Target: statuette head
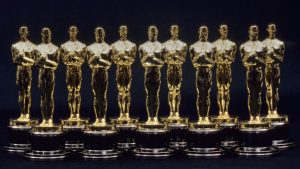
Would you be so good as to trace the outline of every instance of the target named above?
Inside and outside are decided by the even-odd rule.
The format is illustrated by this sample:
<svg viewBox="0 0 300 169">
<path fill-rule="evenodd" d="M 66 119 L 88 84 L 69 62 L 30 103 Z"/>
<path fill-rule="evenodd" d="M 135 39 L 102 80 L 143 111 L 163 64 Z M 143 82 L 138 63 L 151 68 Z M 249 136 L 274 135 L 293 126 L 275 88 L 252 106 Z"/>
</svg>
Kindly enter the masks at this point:
<svg viewBox="0 0 300 169">
<path fill-rule="evenodd" d="M 248 30 L 249 35 L 249 39 L 253 41 L 259 40 L 258 39 L 259 29 L 257 25 L 251 25 L 249 28 L 249 32 Z"/>
<path fill-rule="evenodd" d="M 25 26 L 21 26 L 19 29 L 19 31 L 20 37 L 22 41 L 26 41 L 29 33 L 28 28 Z"/>
<path fill-rule="evenodd" d="M 79 32 L 77 27 L 75 26 L 70 26 L 69 29 L 68 34 L 69 32 L 70 40 L 72 41 L 76 41 L 78 32 Z"/>
<path fill-rule="evenodd" d="M 98 28 L 95 28 L 95 33 L 94 31 L 95 37 L 96 42 L 103 42 L 105 37 L 105 32 L 104 28 L 100 27 L 96 27 Z"/>
<path fill-rule="evenodd" d="M 152 25 L 150 27 L 149 25 L 148 31 L 148 35 L 149 41 L 156 41 L 158 36 L 158 30 L 156 26 Z"/>
<path fill-rule="evenodd" d="M 51 41 L 51 37 L 52 33 L 50 29 L 46 27 L 44 29 L 43 27 L 41 32 L 42 40 L 44 43 L 50 43 Z"/>
<path fill-rule="evenodd" d="M 209 33 L 208 28 L 207 26 L 200 26 L 198 31 L 199 35 L 199 40 L 202 41 L 207 41 L 208 37 L 208 31 Z"/>
</svg>

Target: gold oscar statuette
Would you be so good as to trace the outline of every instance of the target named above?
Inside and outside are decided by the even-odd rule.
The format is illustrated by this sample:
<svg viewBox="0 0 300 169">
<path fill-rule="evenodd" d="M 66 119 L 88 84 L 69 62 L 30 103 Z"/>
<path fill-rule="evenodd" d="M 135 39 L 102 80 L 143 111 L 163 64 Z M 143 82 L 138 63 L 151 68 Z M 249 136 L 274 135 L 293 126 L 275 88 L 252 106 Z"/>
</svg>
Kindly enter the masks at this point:
<svg viewBox="0 0 300 169">
<path fill-rule="evenodd" d="M 215 45 L 216 49 L 215 57 L 216 69 L 217 94 L 217 101 L 219 109 L 219 114 L 216 118 L 212 118 L 212 120 L 218 122 L 220 126 L 223 130 L 221 136 L 221 146 L 225 148 L 232 148 L 238 146 L 237 136 L 238 134 L 238 117 L 231 117 L 229 113 L 230 91 L 230 87 L 232 79 L 231 66 L 234 61 L 237 49 L 236 44 L 227 38 L 228 32 L 228 26 L 223 24 L 219 28 L 218 30 L 220 34 L 220 38 L 212 43 Z"/>
<path fill-rule="evenodd" d="M 64 145 L 63 138 L 63 134 L 61 126 L 56 125 L 53 123 L 54 103 L 55 74 L 59 61 L 59 48 L 51 42 L 52 36 L 52 31 L 48 28 L 43 28 L 41 32 L 42 39 L 42 43 L 37 46 L 34 51 L 35 64 L 38 68 L 39 72 L 38 81 L 38 87 L 40 91 L 41 95 L 40 105 L 42 117 L 42 121 L 38 125 L 33 127 L 31 133 L 31 151 L 26 152 L 25 156 L 31 159 L 62 159 L 66 157 L 66 155 L 62 148 Z"/>
<path fill-rule="evenodd" d="M 93 108 L 95 116 L 95 120 L 91 125 L 86 125 L 86 129 L 84 131 L 84 136 L 85 148 L 81 153 L 84 158 L 89 159 L 99 159 L 116 158 L 121 153 L 114 148 L 114 143 L 116 140 L 116 136 L 117 132 L 113 125 L 107 123 L 106 119 L 107 107 L 107 98 L 108 76 L 108 71 L 112 64 L 111 54 L 112 50 L 111 46 L 105 42 L 105 32 L 104 28 L 100 27 L 96 27 L 94 33 L 95 38 L 95 42 L 87 47 L 87 61 L 92 73 L 91 76 L 91 84 L 93 96 Z"/>
<path fill-rule="evenodd" d="M 120 139 L 118 142 L 118 148 L 127 150 L 135 147 L 134 136 L 133 138 L 134 133 L 137 128 L 137 124 L 138 120 L 137 118 L 130 117 L 130 110 L 131 98 L 130 91 L 132 79 L 132 73 L 131 66 L 135 60 L 137 49 L 136 45 L 127 39 L 128 30 L 127 26 L 123 25 L 119 27 L 119 33 L 120 39 L 111 45 L 112 49 L 112 59 L 114 64 L 116 64 L 116 80 L 118 92 L 118 104 L 120 112 L 118 118 L 112 118 L 112 123 L 114 123 L 119 131 Z"/>
<path fill-rule="evenodd" d="M 68 104 L 70 113 L 70 117 L 66 120 L 62 120 L 63 128 L 65 132 L 74 134 L 66 134 L 66 149 L 78 149 L 83 148 L 83 144 L 80 138 L 81 133 L 85 126 L 84 125 L 89 121 L 80 117 L 81 95 L 80 93 L 82 80 L 82 72 L 81 65 L 85 62 L 86 54 L 86 45 L 77 40 L 78 28 L 75 26 L 71 26 L 68 31 L 70 40 L 61 45 L 60 49 L 61 53 L 61 57 L 63 62 L 66 66 L 66 81 L 68 93 Z"/>
<path fill-rule="evenodd" d="M 188 127 L 188 118 L 184 118 L 180 116 L 181 91 L 181 87 L 183 75 L 182 70 L 182 66 L 186 59 L 187 49 L 187 44 L 179 40 L 179 32 L 180 30 L 178 25 L 170 25 L 170 31 L 171 39 L 167 40 L 164 44 L 164 60 L 167 66 L 167 74 L 168 96 L 168 100 L 170 111 L 169 116 L 161 119 L 166 123 L 168 128 L 170 132 L 170 136 L 169 145 L 172 149 L 177 150 L 186 148 L 185 133 Z"/>
<path fill-rule="evenodd" d="M 259 39 L 259 28 L 255 25 L 251 25 L 248 32 L 249 34 L 249 40 L 241 45 L 240 48 L 241 57 L 243 64 L 246 69 L 246 82 L 248 94 L 248 109 L 250 117 L 249 121 L 241 122 L 240 127 L 241 146 L 236 149 L 237 154 L 244 156 L 267 156 L 272 155 L 277 152 L 276 148 L 272 147 L 272 137 L 270 127 L 270 123 L 262 119 L 260 114 L 261 110 L 261 94 L 263 83 L 263 69 L 265 65 L 265 61 L 267 52 L 267 48 Z"/>
<path fill-rule="evenodd" d="M 162 119 L 168 123 L 176 123 L 183 124 L 187 123 L 187 118 L 184 118 L 180 117 L 181 92 L 180 92 L 182 81 L 182 64 L 185 62 L 186 58 L 187 48 L 187 44 L 178 39 L 179 37 L 179 26 L 177 25 L 172 25 L 170 28 L 171 39 L 163 43 L 165 49 L 164 50 L 164 59 L 167 66 L 167 82 L 169 91 L 168 92 L 168 100 L 170 111 L 169 115 L 166 119 Z"/>
<path fill-rule="evenodd" d="M 137 149 L 134 150 L 136 156 L 143 157 L 165 157 L 170 155 L 170 151 L 166 143 L 169 141 L 166 136 L 168 131 L 165 124 L 160 122 L 158 116 L 160 103 L 159 100 L 159 94 L 161 82 L 161 69 L 164 64 L 164 57 L 163 55 L 164 47 L 158 40 L 158 30 L 156 26 L 152 25 L 148 27 L 148 41 L 139 46 L 139 53 L 142 65 L 145 71 L 144 76 L 144 83 L 146 94 L 146 105 L 147 119 L 145 123 L 140 123 L 136 133 Z M 150 142 L 147 140 L 153 140 Z"/>
<path fill-rule="evenodd" d="M 188 131 L 188 137 L 192 139 L 190 139 L 188 148 L 186 151 L 186 155 L 193 157 L 218 157 L 223 154 L 223 150 L 219 148 L 219 139 L 220 129 L 218 128 L 218 124 L 210 120 L 210 94 L 212 83 L 212 70 L 215 64 L 215 60 L 216 48 L 212 43 L 208 42 L 208 35 L 209 31 L 207 26 L 200 26 L 198 32 L 199 36 L 199 40 L 197 42 L 190 46 L 190 54 L 193 66 L 196 70 L 195 80 L 196 84 L 197 96 L 196 105 L 198 116 L 198 121 L 194 123 L 190 123 Z"/>
<path fill-rule="evenodd" d="M 281 149 L 284 149 L 295 146 L 294 142 L 290 141 L 288 137 L 289 123 L 287 115 L 283 115 L 279 114 L 277 109 L 279 98 L 280 71 L 280 65 L 283 61 L 285 49 L 285 43 L 276 38 L 276 24 L 269 24 L 267 28 L 268 36 L 262 43 L 266 45 L 267 49 L 267 54 L 265 60 L 265 74 L 266 96 L 266 101 L 268 109 L 267 116 L 263 118 L 270 122 L 272 127 L 274 127 L 275 133 L 276 133 L 273 139 L 273 145 Z"/>
<path fill-rule="evenodd" d="M 13 62 L 16 66 L 16 84 L 18 88 L 18 102 L 20 109 L 20 116 L 16 119 L 11 119 L 9 123 L 8 129 L 8 133 L 10 137 L 9 141 L 9 145 L 4 147 L 7 151 L 11 152 L 22 153 L 30 148 L 29 135 L 28 131 L 35 125 L 39 122 L 30 118 L 31 98 L 32 69 L 35 61 L 34 59 L 33 52 L 36 46 L 28 39 L 29 31 L 26 26 L 21 26 L 19 29 L 20 41 L 12 45 L 11 48 L 12 58 Z"/>
<path fill-rule="evenodd" d="M 160 124 L 159 121 L 158 117 L 159 105 L 160 104 L 159 99 L 159 95 L 161 80 L 161 69 L 164 64 L 163 51 L 163 46 L 158 40 L 157 42 L 158 31 L 156 27 L 157 26 L 150 26 L 148 29 L 148 33 L 149 41 L 146 42 L 139 46 L 139 52 L 141 59 L 141 63 L 145 70 L 144 77 L 145 77 L 144 82 L 146 94 L 146 103 L 147 121 L 144 123 L 148 125 L 152 125 Z"/>
</svg>

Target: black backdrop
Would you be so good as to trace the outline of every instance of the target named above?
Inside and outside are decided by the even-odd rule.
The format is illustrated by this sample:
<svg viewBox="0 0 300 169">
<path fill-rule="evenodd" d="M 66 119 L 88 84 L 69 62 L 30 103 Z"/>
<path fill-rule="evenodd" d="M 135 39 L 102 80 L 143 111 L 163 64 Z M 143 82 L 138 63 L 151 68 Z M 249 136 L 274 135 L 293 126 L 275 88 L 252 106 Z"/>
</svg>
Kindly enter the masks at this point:
<svg viewBox="0 0 300 169">
<path fill-rule="evenodd" d="M 250 24 L 257 24 L 260 29 L 260 39 L 263 40 L 267 35 L 265 28 L 271 21 L 278 25 L 278 38 L 286 42 L 286 55 L 281 74 L 280 98 L 279 111 L 288 114 L 291 122 L 291 137 L 298 142 L 300 138 L 298 131 L 300 127 L 296 120 L 300 120 L 298 98 L 300 91 L 300 71 L 298 67 L 299 57 L 299 29 L 297 3 L 285 1 L 280 2 L 272 1 L 235 1 L 231 0 L 223 1 L 154 0 L 150 1 L 126 0 L 94 1 L 66 0 L 37 1 L 29 0 L 18 1 L 14 0 L 2 0 L 0 6 L 0 93 L 0 146 L 7 142 L 6 127 L 10 118 L 16 118 L 19 114 L 19 109 L 17 103 L 17 88 L 15 84 L 15 68 L 11 59 L 10 48 L 11 44 L 19 40 L 18 27 L 24 25 L 29 27 L 30 35 L 29 39 L 34 43 L 40 43 L 40 31 L 43 26 L 51 27 L 53 34 L 53 43 L 59 45 L 68 40 L 67 30 L 70 25 L 77 25 L 79 29 L 78 39 L 84 43 L 91 44 L 94 40 L 93 33 L 95 26 L 103 26 L 106 31 L 106 41 L 111 44 L 118 39 L 118 27 L 122 24 L 127 25 L 129 30 L 128 39 L 134 42 L 138 45 L 147 40 L 147 27 L 152 24 L 156 25 L 159 30 L 159 41 L 163 42 L 170 38 L 169 31 L 170 24 L 178 24 L 180 28 L 180 39 L 190 45 L 198 40 L 197 30 L 200 25 L 207 25 L 210 31 L 209 36 L 209 41 L 215 41 L 218 37 L 217 27 L 225 22 L 229 27 L 229 38 L 239 45 L 248 39 L 247 31 Z M 188 159 L 155 161 L 149 160 L 136 160 L 122 159 L 118 161 L 92 162 L 85 162 L 71 161 L 55 163 L 32 163 L 16 157 L 0 153 L 0 168 L 51 168 L 56 167 L 60 168 L 71 167 L 76 168 L 95 167 L 112 168 L 116 167 L 129 168 L 151 168 L 155 167 L 164 168 L 214 168 L 218 167 L 227 168 L 296 168 L 299 157 L 299 149 L 283 153 L 280 157 L 265 159 L 242 159 L 228 158 L 217 160 L 186 160 Z M 238 51 L 233 67 L 233 76 L 231 92 L 230 114 L 240 116 L 242 120 L 248 118 L 245 78 L 245 71 L 241 63 L 240 55 Z M 195 104 L 196 94 L 194 79 L 194 71 L 188 54 L 187 60 L 183 67 L 183 72 L 181 114 L 196 119 L 196 108 Z M 145 120 L 145 100 L 143 80 L 143 70 L 138 55 L 132 67 L 133 71 L 131 114 Z M 65 66 L 61 63 L 56 74 L 55 103 L 55 121 L 68 116 L 67 95 L 65 79 Z M 90 71 L 86 63 L 83 67 L 82 100 L 82 107 L 81 112 L 84 117 L 94 118 L 92 110 L 92 96 L 90 84 Z M 108 117 L 118 116 L 117 93 L 115 79 L 115 65 L 109 70 Z M 40 119 L 39 106 L 39 92 L 37 88 L 37 77 L 38 71 L 34 67 L 32 87 L 32 116 Z M 166 70 L 162 68 L 162 83 L 160 95 L 160 116 L 167 115 L 169 111 L 167 97 Z M 217 114 L 216 87 L 214 79 L 211 100 L 211 114 Z M 266 113 L 266 105 L 263 93 L 262 115 Z"/>
</svg>

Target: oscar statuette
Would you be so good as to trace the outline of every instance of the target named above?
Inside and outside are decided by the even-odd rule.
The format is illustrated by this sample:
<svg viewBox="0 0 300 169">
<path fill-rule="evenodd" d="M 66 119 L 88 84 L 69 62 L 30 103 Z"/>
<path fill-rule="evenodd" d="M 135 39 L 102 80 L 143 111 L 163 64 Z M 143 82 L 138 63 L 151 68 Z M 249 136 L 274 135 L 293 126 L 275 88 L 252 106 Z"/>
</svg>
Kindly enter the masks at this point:
<svg viewBox="0 0 300 169">
<path fill-rule="evenodd" d="M 11 49 L 12 55 L 12 59 L 17 68 L 16 73 L 16 82 L 18 89 L 18 101 L 20 109 L 20 114 L 19 118 L 15 119 L 11 119 L 9 122 L 8 131 L 8 137 L 9 144 L 3 147 L 7 152 L 14 153 L 22 153 L 25 151 L 30 149 L 30 137 L 29 132 L 33 126 L 35 126 L 38 122 L 37 120 L 33 120 L 30 118 L 31 98 L 31 93 L 32 71 L 32 67 L 35 61 L 34 59 L 33 52 L 36 46 L 31 42 L 28 39 L 29 32 L 26 26 L 19 27 L 20 41 L 12 45 Z"/>
<path fill-rule="evenodd" d="M 272 146 L 272 129 L 269 122 L 262 120 L 260 115 L 261 107 L 261 94 L 263 82 L 263 68 L 265 65 L 265 59 L 267 52 L 267 47 L 263 43 L 258 40 L 259 32 L 258 26 L 252 25 L 249 29 L 249 40 L 240 46 L 240 50 L 243 64 L 246 69 L 246 82 L 248 94 L 248 109 L 250 116 L 249 121 L 245 121 L 240 123 L 240 127 L 239 131 L 241 140 L 239 147 L 235 150 L 238 155 L 243 156 L 269 156 L 274 154 L 278 152 L 278 149 Z"/>
<path fill-rule="evenodd" d="M 266 117 L 263 117 L 263 119 L 269 121 L 274 129 L 273 134 L 273 145 L 281 149 L 284 149 L 295 146 L 295 143 L 289 139 L 289 123 L 287 115 L 280 115 L 277 110 L 277 107 L 279 99 L 279 95 L 280 73 L 280 65 L 283 61 L 284 54 L 285 48 L 284 42 L 281 41 L 276 38 L 276 24 L 268 24 L 267 31 L 269 35 L 262 43 L 266 45 L 267 49 L 267 55 L 265 61 L 266 66 L 265 67 L 265 74 L 266 96 L 266 101 L 268 109 L 268 113 Z"/>
<path fill-rule="evenodd" d="M 136 135 L 137 148 L 134 151 L 135 155 L 139 157 L 148 157 L 161 158 L 170 156 L 172 151 L 168 147 L 168 130 L 165 124 L 160 122 L 158 118 L 159 106 L 159 94 L 161 82 L 161 68 L 164 64 L 163 53 L 163 46 L 157 39 L 158 35 L 158 31 L 157 27 L 152 25 L 148 29 L 148 36 L 149 40 L 141 45 L 140 44 L 139 50 L 141 61 L 141 63 L 145 70 L 144 77 L 144 83 L 146 94 L 146 101 L 147 121 L 139 125 Z"/>
<path fill-rule="evenodd" d="M 66 81 L 68 93 L 68 104 L 70 113 L 70 117 L 66 120 L 62 120 L 61 122 L 63 126 L 63 130 L 65 133 L 65 149 L 72 151 L 82 150 L 84 148 L 83 137 L 83 131 L 85 126 L 88 122 L 88 120 L 80 118 L 81 95 L 80 93 L 82 80 L 82 72 L 81 65 L 85 62 L 86 52 L 86 45 L 77 40 L 77 35 L 79 31 L 76 26 L 71 26 L 68 31 L 70 40 L 61 45 L 60 49 L 61 51 L 61 57 L 63 62 L 66 66 Z"/>
<path fill-rule="evenodd" d="M 219 109 L 219 115 L 211 120 L 218 123 L 221 129 L 221 137 L 220 135 L 221 142 L 221 146 L 226 149 L 235 149 L 238 145 L 238 117 L 231 117 L 229 113 L 230 91 L 231 80 L 232 80 L 231 66 L 234 61 L 236 53 L 236 44 L 227 38 L 228 30 L 227 25 L 220 25 L 219 30 L 218 30 L 220 34 L 220 38 L 213 43 L 216 48 L 215 61 L 216 65 L 216 69 L 217 95 L 217 101 Z"/>
<path fill-rule="evenodd" d="M 119 40 L 111 45 L 112 49 L 112 59 L 114 64 L 116 64 L 116 78 L 118 93 L 118 103 L 120 111 L 119 117 L 111 119 L 113 123 L 118 131 L 118 148 L 125 151 L 130 151 L 134 149 L 136 144 L 134 139 L 137 126 L 138 119 L 136 118 L 130 117 L 130 112 L 131 96 L 130 91 L 132 78 L 132 74 L 131 65 L 134 63 L 136 55 L 136 45 L 127 39 L 128 30 L 127 26 L 123 25 L 119 27 L 119 32 L 120 40 Z"/>
<path fill-rule="evenodd" d="M 41 108 L 42 120 L 38 125 L 34 126 L 31 131 L 31 150 L 26 152 L 25 151 L 25 156 L 30 159 L 35 160 L 46 160 L 63 159 L 66 157 L 67 153 L 64 152 L 64 135 L 61 126 L 56 125 L 53 123 L 54 105 L 55 74 L 59 61 L 59 48 L 51 43 L 52 34 L 50 28 L 43 28 L 41 32 L 42 39 L 42 43 L 37 46 L 34 52 L 34 56 L 36 60 L 35 63 L 39 70 L 38 83 L 38 87 L 40 91 L 41 95 L 41 99 L 40 104 Z"/>
<path fill-rule="evenodd" d="M 186 139 L 186 134 L 188 126 L 188 118 L 184 118 L 180 116 L 180 114 L 181 92 L 180 92 L 182 80 L 182 65 L 186 59 L 187 48 L 187 44 L 178 39 L 179 33 L 179 27 L 176 25 L 172 25 L 170 28 L 171 39 L 167 41 L 163 44 L 164 46 L 164 59 L 167 66 L 167 76 L 168 90 L 169 88 L 168 95 L 168 100 L 170 111 L 168 118 L 162 118 L 162 121 L 166 123 L 169 130 L 170 139 L 169 144 L 170 148 L 179 152 L 184 149 L 185 149 L 187 144 Z"/>
<path fill-rule="evenodd" d="M 197 99 L 196 104 L 198 115 L 198 121 L 194 123 L 189 123 L 188 136 L 188 147 L 185 151 L 188 157 L 198 158 L 209 157 L 218 157 L 223 154 L 223 150 L 219 147 L 220 135 L 220 129 L 217 123 L 211 121 L 209 116 L 210 108 L 210 94 L 212 83 L 212 69 L 215 63 L 215 55 L 216 49 L 214 45 L 207 41 L 208 37 L 208 28 L 205 26 L 201 26 L 198 31 L 199 35 L 199 41 L 190 46 L 190 54 L 193 65 L 196 70 L 196 81 Z"/>
<path fill-rule="evenodd" d="M 113 125 L 106 123 L 107 103 L 107 98 L 108 76 L 108 70 L 111 66 L 112 62 L 111 57 L 111 47 L 104 41 L 105 35 L 105 30 L 101 27 L 97 27 L 94 33 L 96 42 L 87 47 L 87 58 L 89 66 L 92 72 L 91 83 L 93 94 L 93 108 L 95 116 L 95 122 L 89 125 L 87 125 L 84 131 L 84 143 L 85 149 L 81 153 L 83 158 L 90 159 L 102 159 L 115 158 L 119 156 L 120 152 L 115 149 L 117 138 L 117 132 Z"/>
</svg>

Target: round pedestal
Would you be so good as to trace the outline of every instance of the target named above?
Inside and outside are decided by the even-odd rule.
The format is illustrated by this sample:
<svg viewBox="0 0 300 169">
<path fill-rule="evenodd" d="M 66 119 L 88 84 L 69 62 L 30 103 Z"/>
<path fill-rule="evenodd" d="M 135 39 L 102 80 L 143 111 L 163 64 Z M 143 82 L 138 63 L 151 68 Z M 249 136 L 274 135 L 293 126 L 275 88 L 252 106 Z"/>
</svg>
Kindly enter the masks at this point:
<svg viewBox="0 0 300 169">
<path fill-rule="evenodd" d="M 137 148 L 134 150 L 135 156 L 140 157 L 145 157 L 160 158 L 169 157 L 173 151 L 168 148 L 168 146 L 169 139 L 168 134 L 169 134 L 167 129 L 166 129 L 164 124 L 157 124 L 153 125 L 141 124 L 138 129 L 136 135 Z"/>
<path fill-rule="evenodd" d="M 188 119 L 186 118 L 182 118 L 178 117 L 180 118 L 162 118 L 162 121 L 166 124 L 169 131 L 169 147 L 176 152 L 179 152 L 185 149 L 187 145 L 186 139 L 186 135 L 188 127 Z"/>
<path fill-rule="evenodd" d="M 190 157 L 197 158 L 213 158 L 222 156 L 224 151 L 220 148 L 218 144 L 220 140 L 220 130 L 215 123 L 205 124 L 191 123 L 189 128 L 188 131 L 188 137 L 187 135 L 188 141 L 188 149 L 185 150 L 186 155 Z"/>
<path fill-rule="evenodd" d="M 88 122 L 88 120 L 79 120 L 75 121 L 69 120 L 62 120 L 62 125 L 65 136 L 65 150 L 70 151 L 80 151 L 84 148 L 83 137 L 83 131 L 85 128 L 85 126 Z"/>
<path fill-rule="evenodd" d="M 272 146 L 272 129 L 269 124 L 270 123 L 253 124 L 246 122 L 242 123 L 241 122 L 241 127 L 239 130 L 241 142 L 239 147 L 235 150 L 238 155 L 243 156 L 258 156 L 256 157 L 262 156 L 260 157 L 266 156 L 270 156 L 275 154 L 278 153 L 278 149 L 276 147 Z"/>
<path fill-rule="evenodd" d="M 19 121 L 15 120 L 10 120 L 10 124 L 8 127 L 8 140 L 9 144 L 3 147 L 5 151 L 9 152 L 10 153 L 23 153 L 28 150 L 29 150 L 31 146 L 30 141 L 30 135 L 29 133 L 32 127 L 38 124 L 38 122 L 37 120 L 33 120 L 26 122 Z"/>
<path fill-rule="evenodd" d="M 117 138 L 117 148 L 125 152 L 128 152 L 132 150 L 136 147 L 135 138 L 135 134 L 137 129 L 137 125 L 138 119 L 136 118 L 132 118 L 123 120 L 118 118 L 114 118 L 113 117 L 112 122 L 115 126 L 117 131 L 118 131 Z"/>
<path fill-rule="evenodd" d="M 174 150 L 179 151 L 184 150 L 186 147 L 187 146 L 186 135 L 188 127 L 188 125 L 186 124 L 170 124 L 168 125 L 169 133 L 169 147 Z"/>
<path fill-rule="evenodd" d="M 83 151 L 81 153 L 82 157 L 86 159 L 104 159 L 115 158 L 119 157 L 120 153 L 121 152 L 115 149 L 117 137 L 117 131 L 113 129 L 111 125 L 103 126 L 97 126 L 89 125 L 91 126 L 87 126 L 86 130 L 84 132 L 84 141 L 85 147 Z"/>
<path fill-rule="evenodd" d="M 41 127 L 35 126 L 37 127 L 34 127 L 31 133 L 31 150 L 25 152 L 24 156 L 32 160 L 61 160 L 65 158 L 66 158 L 67 154 L 64 150 L 64 135 L 60 127 L 57 126 L 53 127 Z"/>
<path fill-rule="evenodd" d="M 233 117 L 233 118 L 219 119 L 221 118 L 214 117 L 216 118 L 212 118 L 212 122 L 214 122 L 218 123 L 221 130 L 220 133 L 220 146 L 225 149 L 227 150 L 231 150 L 236 148 L 237 147 L 238 147 L 239 134 L 238 127 L 238 118 Z"/>
<path fill-rule="evenodd" d="M 281 117 L 273 118 L 264 118 L 264 120 L 268 121 L 271 123 L 271 127 L 273 127 L 273 138 L 272 145 L 282 150 L 285 149 L 287 149 L 295 146 L 295 143 L 289 139 L 289 126 L 288 117 L 286 116 L 279 116 Z"/>
</svg>

